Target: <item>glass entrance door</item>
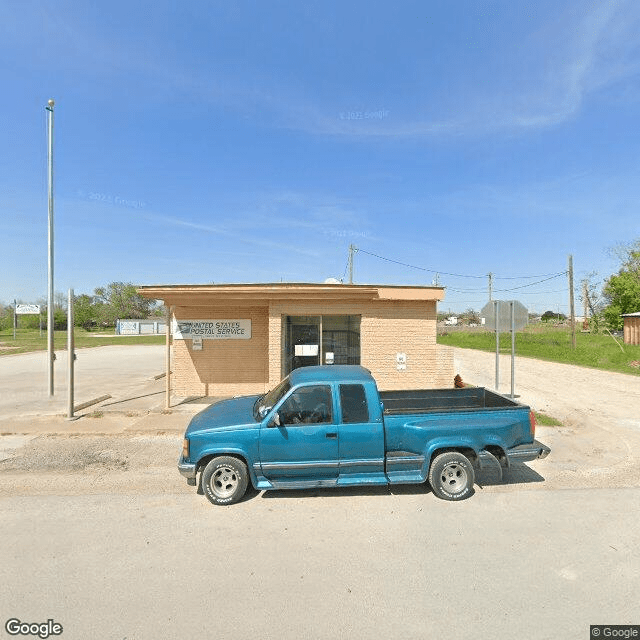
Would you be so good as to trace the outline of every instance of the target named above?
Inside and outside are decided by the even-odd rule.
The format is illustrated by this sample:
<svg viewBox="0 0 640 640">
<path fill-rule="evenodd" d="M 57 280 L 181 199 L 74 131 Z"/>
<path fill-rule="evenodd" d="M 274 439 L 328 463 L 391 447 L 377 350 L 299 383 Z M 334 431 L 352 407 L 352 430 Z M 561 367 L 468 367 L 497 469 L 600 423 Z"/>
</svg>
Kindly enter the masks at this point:
<svg viewBox="0 0 640 640">
<path fill-rule="evenodd" d="M 322 354 L 322 364 L 360 364 L 360 316 L 323 316 L 321 325 L 322 331 L 322 340 L 321 344 Z"/>
<path fill-rule="evenodd" d="M 328 365 L 337 364 L 360 364 L 360 316 L 352 315 L 348 316 L 289 316 L 283 317 L 283 375 L 287 375 L 293 370 L 300 367 L 324 364 Z"/>
<path fill-rule="evenodd" d="M 311 366 L 320 364 L 320 317 L 308 316 L 287 316 L 285 325 L 285 347 L 284 352 L 285 376 L 295 369 L 304 366 Z"/>
</svg>

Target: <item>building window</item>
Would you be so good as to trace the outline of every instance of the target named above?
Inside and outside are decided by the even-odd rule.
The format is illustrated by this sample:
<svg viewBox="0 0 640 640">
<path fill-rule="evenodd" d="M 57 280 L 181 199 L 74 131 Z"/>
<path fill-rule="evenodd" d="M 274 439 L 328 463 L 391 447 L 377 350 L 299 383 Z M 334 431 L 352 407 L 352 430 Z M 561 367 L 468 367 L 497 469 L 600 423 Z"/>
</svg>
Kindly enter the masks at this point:
<svg viewBox="0 0 640 640">
<path fill-rule="evenodd" d="M 283 374 L 287 375 L 293 370 L 300 367 L 324 364 L 360 364 L 360 315 L 332 316 L 326 316 L 283 316 Z"/>
</svg>

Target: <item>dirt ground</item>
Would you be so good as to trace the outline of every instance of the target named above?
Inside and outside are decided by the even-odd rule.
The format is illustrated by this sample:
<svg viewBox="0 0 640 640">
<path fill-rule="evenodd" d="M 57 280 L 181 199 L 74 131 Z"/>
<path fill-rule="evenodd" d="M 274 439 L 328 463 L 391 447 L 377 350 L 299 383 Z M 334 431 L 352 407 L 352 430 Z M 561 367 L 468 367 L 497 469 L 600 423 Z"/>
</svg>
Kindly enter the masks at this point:
<svg viewBox="0 0 640 640">
<path fill-rule="evenodd" d="M 516 393 L 518 400 L 561 420 L 561 427 L 538 427 L 536 436 L 553 450 L 547 459 L 514 466 L 501 480 L 497 472 L 486 470 L 477 476 L 478 490 L 493 492 L 519 491 L 524 487 L 537 490 L 640 487 L 640 377 L 632 376 L 522 358 L 516 359 Z M 143 418 L 107 411 L 101 419 L 85 418 L 72 424 L 56 416 L 26 418 L 33 430 L 24 429 L 25 436 L 5 436 L 4 453 L 0 457 L 0 495 L 68 495 L 133 492 L 193 493 L 175 469 L 181 447 L 182 433 L 190 418 L 189 414 L 149 414 Z M 493 388 L 496 356 L 478 351 L 455 349 L 455 368 L 466 383 Z M 502 393 L 510 393 L 510 358 L 501 360 Z"/>
<path fill-rule="evenodd" d="M 536 436 L 553 450 L 546 460 L 534 464 L 545 471 L 544 475 L 550 483 L 559 486 L 586 487 L 617 487 L 640 486 L 640 377 L 556 363 L 517 357 L 515 364 L 515 393 L 519 401 L 562 421 L 563 427 L 538 427 Z M 466 383 L 493 388 L 495 383 L 495 354 L 465 349 L 454 349 L 454 368 Z M 511 389 L 510 356 L 500 356 L 500 393 L 509 394 Z"/>
</svg>

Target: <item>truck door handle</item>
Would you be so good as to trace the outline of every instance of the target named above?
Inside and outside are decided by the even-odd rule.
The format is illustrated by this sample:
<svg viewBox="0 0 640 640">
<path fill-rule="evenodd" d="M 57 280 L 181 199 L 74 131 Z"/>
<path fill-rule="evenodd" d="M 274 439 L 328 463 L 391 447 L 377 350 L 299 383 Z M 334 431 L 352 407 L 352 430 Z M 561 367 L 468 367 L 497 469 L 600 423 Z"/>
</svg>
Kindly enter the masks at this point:
<svg viewBox="0 0 640 640">
<path fill-rule="evenodd" d="M 336 439 L 337 437 L 337 433 L 335 432 L 331 432 L 326 434 L 326 438 L 332 439 Z"/>
</svg>

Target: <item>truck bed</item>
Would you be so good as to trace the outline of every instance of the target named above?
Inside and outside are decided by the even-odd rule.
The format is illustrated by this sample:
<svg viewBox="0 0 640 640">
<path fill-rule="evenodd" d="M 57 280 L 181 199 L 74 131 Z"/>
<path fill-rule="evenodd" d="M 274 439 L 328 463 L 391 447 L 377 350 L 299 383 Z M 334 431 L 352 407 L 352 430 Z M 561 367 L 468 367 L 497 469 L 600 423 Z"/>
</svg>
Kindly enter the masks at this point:
<svg viewBox="0 0 640 640">
<path fill-rule="evenodd" d="M 380 398 L 383 404 L 385 415 L 394 415 L 454 411 L 459 411 L 498 408 L 522 407 L 517 402 L 499 394 L 481 387 L 471 387 L 458 389 L 435 389 L 384 391 L 380 391 Z"/>
</svg>

